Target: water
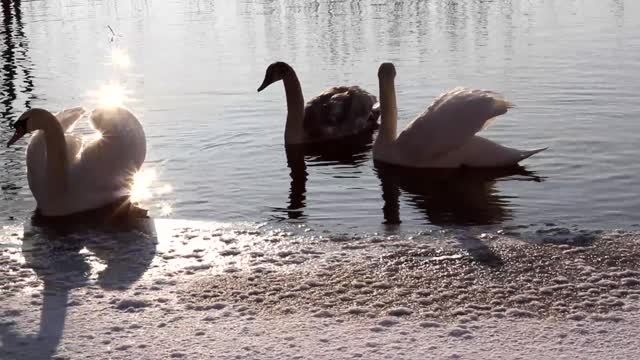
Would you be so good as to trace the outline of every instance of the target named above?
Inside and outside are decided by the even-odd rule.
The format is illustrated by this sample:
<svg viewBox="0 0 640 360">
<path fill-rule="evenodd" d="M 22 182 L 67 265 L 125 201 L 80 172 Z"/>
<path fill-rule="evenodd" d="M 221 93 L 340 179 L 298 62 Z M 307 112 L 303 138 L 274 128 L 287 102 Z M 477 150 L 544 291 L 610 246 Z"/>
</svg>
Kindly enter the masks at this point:
<svg viewBox="0 0 640 360">
<path fill-rule="evenodd" d="M 63 0 L 3 1 L 0 33 L 0 292 L 4 319 L 0 323 L 0 354 L 39 357 L 85 353 L 92 359 L 121 354 L 175 354 L 198 358 L 216 348 L 216 343 L 181 349 L 179 343 L 190 344 L 210 326 L 265 329 L 262 343 L 253 340 L 251 351 L 291 338 L 281 348 L 298 352 L 300 339 L 316 339 L 317 328 L 334 320 L 317 318 L 317 310 L 335 312 L 335 321 L 351 326 L 347 308 L 375 305 L 356 321 L 360 328 L 324 338 L 359 342 L 350 348 L 358 351 L 389 310 L 408 307 L 415 313 L 401 323 L 448 344 L 429 352 L 461 355 L 451 336 L 505 339 L 497 332 L 484 333 L 474 325 L 457 335 L 450 332 L 454 323 L 481 320 L 493 311 L 475 311 L 451 318 L 453 313 L 479 304 L 509 316 L 534 316 L 545 328 L 539 339 L 570 331 L 552 329 L 571 313 L 571 325 L 588 318 L 589 333 L 611 332 L 612 321 L 633 318 L 640 200 L 640 164 L 637 153 L 640 107 L 640 3 L 634 0 L 460 1 L 332 1 Z M 518 106 L 492 124 L 482 135 L 504 145 L 527 149 L 550 146 L 514 172 L 485 171 L 400 173 L 373 167 L 370 138 L 353 145 L 349 154 L 286 152 L 283 143 L 286 98 L 280 82 L 257 94 L 267 65 L 279 59 L 294 65 L 308 99 L 329 86 L 353 83 L 377 94 L 377 68 L 382 61 L 394 61 L 398 72 L 396 81 L 401 129 L 443 91 L 459 85 L 492 89 L 504 94 Z M 27 222 L 35 204 L 27 185 L 24 140 L 10 148 L 3 147 L 13 131 L 8 127 L 26 108 L 38 106 L 53 110 L 80 105 L 95 107 L 94 91 L 110 83 L 122 83 L 129 91 L 128 106 L 138 115 L 146 128 L 148 148 L 143 204 L 155 219 L 130 227 L 43 227 Z M 161 339 L 166 323 L 186 341 L 164 341 L 168 346 L 145 346 L 156 328 Z M 444 319 L 441 330 L 420 328 L 412 321 L 435 313 Z M 127 53 L 131 64 L 114 64 L 114 49 Z M 403 355 L 395 344 L 369 351 Z M 299 317 L 311 319 L 311 330 L 294 325 Z M 221 358 L 229 354 L 229 341 L 219 341 Z M 491 348 L 510 352 L 515 347 L 501 342 Z M 561 246 L 528 246 L 525 241 L 554 243 Z M 400 330 L 383 333 L 381 346 Z M 265 328 L 272 318 L 286 320 Z M 565 286 L 581 289 L 578 297 Z M 407 353 L 417 353 L 412 342 Z"/>
<path fill-rule="evenodd" d="M 88 92 L 116 79 L 131 91 L 130 108 L 142 118 L 149 144 L 146 168 L 156 171 L 155 197 L 144 202 L 156 217 L 171 207 L 170 217 L 235 222 L 266 222 L 277 226 L 301 222 L 340 231 L 377 231 L 401 220 L 393 229 L 420 229 L 426 225 L 451 226 L 554 224 L 593 228 L 631 228 L 640 221 L 640 162 L 637 157 L 640 80 L 640 4 L 634 1 L 401 1 L 372 3 L 356 1 L 128 1 L 37 1 L 3 5 L 0 51 L 2 64 L 0 137 L 4 143 L 10 135 L 9 124 L 31 105 L 53 110 L 82 104 L 90 107 L 96 104 Z M 468 174 L 454 178 L 432 173 L 414 180 L 382 176 L 373 167 L 369 145 L 364 144 L 351 156 L 325 155 L 289 156 L 290 170 L 283 144 L 285 98 L 280 82 L 257 94 L 266 66 L 277 59 L 289 62 L 298 73 L 307 99 L 329 86 L 354 83 L 377 94 L 377 67 L 381 61 L 394 61 L 398 72 L 396 83 L 401 128 L 426 107 L 438 93 L 458 85 L 499 90 L 518 106 L 482 133 L 503 145 L 525 148 L 551 147 L 525 162 L 526 170 L 516 174 Z M 27 186 L 23 142 L 18 147 L 0 148 L 0 222 L 26 219 L 35 205 Z M 133 64 L 125 69 L 115 69 L 108 60 L 114 46 L 127 50 Z"/>
</svg>

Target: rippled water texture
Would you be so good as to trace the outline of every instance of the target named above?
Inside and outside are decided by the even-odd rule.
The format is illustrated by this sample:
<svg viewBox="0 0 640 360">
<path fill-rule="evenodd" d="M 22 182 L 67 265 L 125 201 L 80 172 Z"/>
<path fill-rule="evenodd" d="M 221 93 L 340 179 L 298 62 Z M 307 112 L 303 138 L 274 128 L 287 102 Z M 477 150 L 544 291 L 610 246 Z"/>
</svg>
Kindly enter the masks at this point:
<svg viewBox="0 0 640 360">
<path fill-rule="evenodd" d="M 609 228 L 630 227 L 638 222 L 640 183 L 637 136 L 640 125 L 640 4 L 636 1 L 380 1 L 375 4 L 362 1 L 124 1 L 62 1 L 2 2 L 0 134 L 3 145 L 10 135 L 9 125 L 26 108 L 36 106 L 54 110 L 79 104 L 95 106 L 89 92 L 117 79 L 131 91 L 129 105 L 140 117 L 146 129 L 149 147 L 146 167 L 156 173 L 146 205 L 155 216 L 223 221 L 306 222 L 333 229 L 375 231 L 390 223 L 411 230 L 426 225 L 501 225 L 554 223 L 569 226 Z M 267 64 L 277 60 L 290 62 L 298 73 L 307 98 L 329 86 L 356 83 L 377 94 L 377 67 L 382 60 L 396 63 L 400 126 L 404 126 L 441 92 L 457 85 L 493 89 L 503 93 L 518 106 L 495 122 L 483 134 L 504 145 L 525 148 L 551 147 L 525 162 L 526 168 L 515 173 L 428 173 L 405 176 L 374 170 L 368 139 L 353 146 L 351 154 L 287 154 L 283 145 L 285 98 L 280 82 L 257 94 Z M 27 186 L 23 141 L 18 147 L 0 148 L 0 222 L 28 217 L 35 205 Z M 115 69 L 109 57 L 115 46 L 126 51 L 131 59 L 130 67 Z"/>
</svg>

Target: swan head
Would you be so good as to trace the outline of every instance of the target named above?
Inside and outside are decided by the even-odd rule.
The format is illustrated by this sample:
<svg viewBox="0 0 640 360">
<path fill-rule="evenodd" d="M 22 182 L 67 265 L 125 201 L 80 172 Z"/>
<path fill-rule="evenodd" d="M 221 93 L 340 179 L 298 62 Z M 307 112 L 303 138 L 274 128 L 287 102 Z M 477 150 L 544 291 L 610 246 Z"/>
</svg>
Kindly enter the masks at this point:
<svg viewBox="0 0 640 360">
<path fill-rule="evenodd" d="M 14 134 L 7 144 L 8 148 L 27 134 L 32 132 L 38 130 L 37 124 L 41 123 L 40 119 L 48 118 L 53 116 L 50 112 L 43 109 L 35 108 L 27 111 L 20 116 L 11 126 L 14 130 Z"/>
<path fill-rule="evenodd" d="M 378 75 L 379 79 L 387 79 L 387 78 L 391 79 L 395 78 L 396 74 L 395 66 L 390 62 L 386 62 L 381 64 L 378 71 Z"/>
<path fill-rule="evenodd" d="M 282 62 L 276 62 L 269 65 L 266 71 L 264 79 L 257 91 L 260 92 L 268 86 L 273 83 L 284 79 L 292 70 L 291 66 L 286 63 Z"/>
</svg>

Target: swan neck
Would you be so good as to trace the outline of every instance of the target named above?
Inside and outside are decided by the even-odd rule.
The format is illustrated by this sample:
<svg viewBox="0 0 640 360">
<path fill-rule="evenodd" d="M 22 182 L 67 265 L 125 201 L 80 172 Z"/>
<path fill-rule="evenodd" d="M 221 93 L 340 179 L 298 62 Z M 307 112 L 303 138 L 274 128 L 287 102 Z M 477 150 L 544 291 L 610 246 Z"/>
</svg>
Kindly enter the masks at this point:
<svg viewBox="0 0 640 360">
<path fill-rule="evenodd" d="M 289 144 L 304 143 L 304 100 L 301 85 L 295 72 L 292 68 L 283 79 L 285 90 L 287 105 L 287 115 L 285 131 L 285 143 Z"/>
<path fill-rule="evenodd" d="M 31 125 L 36 130 L 43 131 L 46 144 L 46 167 L 47 185 L 48 197 L 56 198 L 64 196 L 67 189 L 67 180 L 68 159 L 67 155 L 66 142 L 63 129 L 59 121 L 49 112 L 47 115 L 34 117 L 30 119 Z"/>
<path fill-rule="evenodd" d="M 376 143 L 386 144 L 395 141 L 397 132 L 397 108 L 394 79 L 392 78 L 380 79 L 379 84 L 380 99 L 381 119 L 381 124 L 378 136 L 376 140 Z"/>
</svg>

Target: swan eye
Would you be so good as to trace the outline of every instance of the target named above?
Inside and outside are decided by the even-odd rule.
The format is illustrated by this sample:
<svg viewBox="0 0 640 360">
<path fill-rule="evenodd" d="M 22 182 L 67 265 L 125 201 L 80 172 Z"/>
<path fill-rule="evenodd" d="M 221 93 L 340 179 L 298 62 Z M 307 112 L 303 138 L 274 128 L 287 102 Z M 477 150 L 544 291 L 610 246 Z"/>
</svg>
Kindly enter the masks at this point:
<svg viewBox="0 0 640 360">
<path fill-rule="evenodd" d="M 29 117 L 19 118 L 16 122 L 15 121 L 12 127 L 15 129 L 21 129 L 25 131 L 26 133 L 27 126 L 27 122 L 29 119 Z"/>
</svg>

